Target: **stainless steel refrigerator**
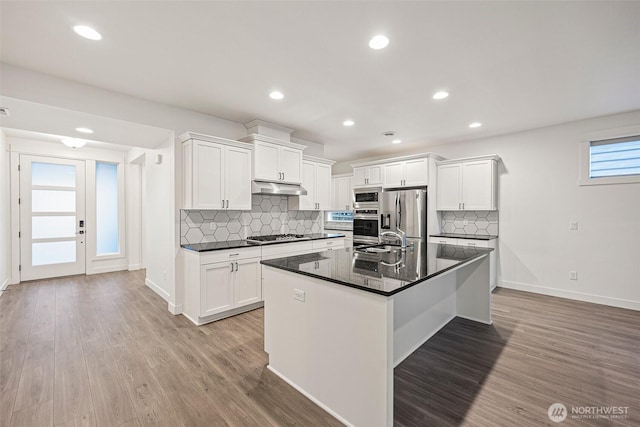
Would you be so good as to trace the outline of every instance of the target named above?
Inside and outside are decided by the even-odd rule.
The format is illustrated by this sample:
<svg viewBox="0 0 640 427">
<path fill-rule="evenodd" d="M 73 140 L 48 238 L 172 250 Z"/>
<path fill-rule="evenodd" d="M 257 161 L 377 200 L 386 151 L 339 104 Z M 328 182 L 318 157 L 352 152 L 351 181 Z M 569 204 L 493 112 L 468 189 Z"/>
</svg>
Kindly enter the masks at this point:
<svg viewBox="0 0 640 427">
<path fill-rule="evenodd" d="M 399 232 L 398 228 L 406 233 L 407 245 L 422 243 L 426 242 L 427 238 L 427 187 L 417 187 L 412 189 L 405 189 L 383 190 L 382 195 L 380 225 L 381 232 L 388 231 Z M 381 240 L 391 243 L 397 243 L 397 239 L 392 236 L 383 236 Z"/>
</svg>

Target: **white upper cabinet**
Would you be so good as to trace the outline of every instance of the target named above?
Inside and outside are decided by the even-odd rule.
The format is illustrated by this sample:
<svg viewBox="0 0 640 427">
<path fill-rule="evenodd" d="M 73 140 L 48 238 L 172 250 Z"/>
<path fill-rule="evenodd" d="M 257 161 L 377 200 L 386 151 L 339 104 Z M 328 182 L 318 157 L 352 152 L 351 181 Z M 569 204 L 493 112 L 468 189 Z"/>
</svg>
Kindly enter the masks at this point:
<svg viewBox="0 0 640 427">
<path fill-rule="evenodd" d="M 428 158 L 417 158 L 408 160 L 392 162 L 384 164 L 383 174 L 383 188 L 390 188 L 420 186 L 428 185 Z"/>
<path fill-rule="evenodd" d="M 240 141 L 252 143 L 254 148 L 253 155 L 253 179 L 261 181 L 276 182 L 294 184 L 302 184 L 302 167 L 303 151 L 306 146 L 257 134 L 253 134 L 240 139 Z"/>
<path fill-rule="evenodd" d="M 331 196 L 332 200 L 331 205 L 331 210 L 340 211 L 347 211 L 353 209 L 353 199 L 352 176 L 340 176 L 332 178 L 332 187 Z"/>
<path fill-rule="evenodd" d="M 500 157 L 492 155 L 474 158 L 438 162 L 437 169 L 437 210 L 445 211 L 468 210 L 497 210 L 497 162 Z"/>
<path fill-rule="evenodd" d="M 332 197 L 331 194 L 331 165 L 335 162 L 310 156 L 305 156 L 302 165 L 302 187 L 307 191 L 307 195 L 303 196 L 289 196 L 288 202 L 290 210 L 330 210 Z"/>
<path fill-rule="evenodd" d="M 354 167 L 353 184 L 354 188 L 360 187 L 377 186 L 382 185 L 382 180 L 383 172 L 382 165 L 370 165 L 372 166 Z"/>
<path fill-rule="evenodd" d="M 186 133 L 180 137 L 183 143 L 184 209 L 205 209 L 218 210 L 222 209 L 251 210 L 251 173 L 252 155 L 250 147 L 245 144 L 220 138 L 190 133 Z"/>
</svg>

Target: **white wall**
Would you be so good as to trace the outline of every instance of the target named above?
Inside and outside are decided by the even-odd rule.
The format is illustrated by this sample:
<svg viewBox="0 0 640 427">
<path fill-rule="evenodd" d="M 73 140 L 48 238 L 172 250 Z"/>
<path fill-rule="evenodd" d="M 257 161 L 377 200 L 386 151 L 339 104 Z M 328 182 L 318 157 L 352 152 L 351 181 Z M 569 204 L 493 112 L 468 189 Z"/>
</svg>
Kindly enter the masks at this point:
<svg viewBox="0 0 640 427">
<path fill-rule="evenodd" d="M 10 158 L 8 150 L 8 143 L 5 135 L 0 129 L 0 290 L 4 290 L 10 281 L 11 259 L 10 222 Z"/>
<path fill-rule="evenodd" d="M 579 162 L 579 143 L 590 135 L 606 133 L 610 130 L 640 125 L 640 111 L 592 119 L 540 129 L 472 141 L 434 146 L 426 146 L 420 151 L 429 151 L 451 158 L 497 153 L 502 159 L 499 169 L 499 278 L 501 286 L 624 307 L 640 309 L 640 267 L 638 245 L 640 241 L 640 184 L 578 186 Z M 569 221 L 579 221 L 578 231 L 569 231 Z M 569 270 L 578 271 L 578 281 L 569 280 Z M 338 171 L 349 170 L 348 162 L 338 165 Z"/>
</svg>

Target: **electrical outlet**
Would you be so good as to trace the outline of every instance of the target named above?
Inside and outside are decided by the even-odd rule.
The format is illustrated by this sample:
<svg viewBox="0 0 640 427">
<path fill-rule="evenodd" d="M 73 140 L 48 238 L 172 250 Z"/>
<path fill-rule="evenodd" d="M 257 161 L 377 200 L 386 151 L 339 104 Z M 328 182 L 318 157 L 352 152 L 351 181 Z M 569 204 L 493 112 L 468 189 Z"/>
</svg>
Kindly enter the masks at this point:
<svg viewBox="0 0 640 427">
<path fill-rule="evenodd" d="M 570 230 L 578 230 L 578 222 L 576 221 L 571 221 L 570 224 Z"/>
<path fill-rule="evenodd" d="M 575 271 L 571 271 L 569 272 L 570 274 L 570 280 L 577 280 L 577 272 Z"/>
<path fill-rule="evenodd" d="M 305 300 L 305 293 L 303 290 L 295 289 L 294 290 L 294 299 L 299 301 L 304 302 Z"/>
<path fill-rule="evenodd" d="M 215 231 L 217 227 L 215 222 L 211 221 L 209 224 L 209 227 L 210 231 Z"/>
</svg>

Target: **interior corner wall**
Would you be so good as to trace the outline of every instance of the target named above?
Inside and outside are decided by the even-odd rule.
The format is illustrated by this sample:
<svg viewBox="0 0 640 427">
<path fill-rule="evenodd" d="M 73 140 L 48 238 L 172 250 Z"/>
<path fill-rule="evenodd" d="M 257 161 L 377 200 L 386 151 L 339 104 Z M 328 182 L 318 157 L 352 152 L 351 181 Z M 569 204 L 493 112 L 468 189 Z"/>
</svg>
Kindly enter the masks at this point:
<svg viewBox="0 0 640 427">
<path fill-rule="evenodd" d="M 7 139 L 4 133 L 0 129 L 0 290 L 5 290 L 10 281 L 11 262 L 10 215 L 10 159 Z"/>
<path fill-rule="evenodd" d="M 640 183 L 630 184 L 578 186 L 580 159 L 579 150 L 580 142 L 594 135 L 616 134 L 621 129 L 640 128 L 640 111 L 624 113 L 500 136 L 444 145 L 422 147 L 421 152 L 430 151 L 451 159 L 497 153 L 501 158 L 499 165 L 499 262 L 498 266 L 499 286 L 550 295 L 640 310 L 640 264 L 638 260 L 638 243 L 640 239 Z M 578 230 L 571 231 L 568 224 L 573 221 L 578 221 Z M 576 271 L 578 280 L 570 280 L 569 271 Z"/>
<path fill-rule="evenodd" d="M 145 228 L 145 258 L 146 276 L 145 283 L 159 295 L 167 301 L 170 307 L 175 304 L 176 293 L 175 284 L 175 253 L 176 249 L 175 234 L 175 219 L 176 215 L 175 194 L 175 168 L 174 149 L 175 139 L 172 135 L 162 146 L 154 150 L 147 150 L 144 168 L 144 217 L 142 221 Z M 157 163 L 157 155 L 161 155 L 161 162 Z"/>
</svg>

